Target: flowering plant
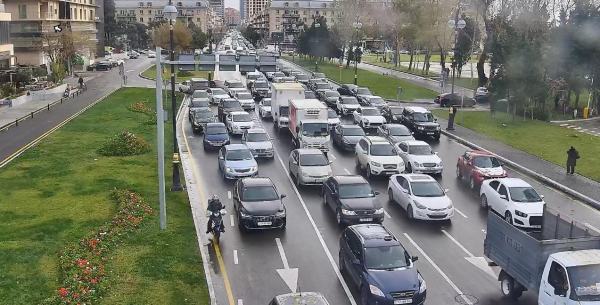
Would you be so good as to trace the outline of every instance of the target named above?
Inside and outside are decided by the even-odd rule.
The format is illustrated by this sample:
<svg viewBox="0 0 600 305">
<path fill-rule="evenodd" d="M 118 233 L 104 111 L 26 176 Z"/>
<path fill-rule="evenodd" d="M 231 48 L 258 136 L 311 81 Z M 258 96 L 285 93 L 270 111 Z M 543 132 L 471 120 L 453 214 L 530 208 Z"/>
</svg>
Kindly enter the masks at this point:
<svg viewBox="0 0 600 305">
<path fill-rule="evenodd" d="M 98 151 L 101 155 L 108 156 L 125 156 L 142 154 L 148 152 L 150 149 L 148 142 L 142 138 L 137 136 L 129 131 L 123 131 L 107 141 Z"/>
</svg>

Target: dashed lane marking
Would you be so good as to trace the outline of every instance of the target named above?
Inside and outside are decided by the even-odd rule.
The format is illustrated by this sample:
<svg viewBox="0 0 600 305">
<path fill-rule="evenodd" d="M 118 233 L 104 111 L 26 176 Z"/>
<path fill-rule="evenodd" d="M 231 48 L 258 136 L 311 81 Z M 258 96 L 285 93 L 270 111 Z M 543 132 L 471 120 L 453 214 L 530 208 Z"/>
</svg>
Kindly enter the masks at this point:
<svg viewBox="0 0 600 305">
<path fill-rule="evenodd" d="M 228 191 L 227 193 L 228 199 L 231 199 L 232 198 L 232 194 L 231 191 Z"/>
<path fill-rule="evenodd" d="M 243 299 L 238 299 L 237 301 L 237 305 L 243 305 Z"/>
<path fill-rule="evenodd" d="M 234 264 L 237 265 L 239 264 L 238 253 L 238 251 L 237 250 L 233 250 L 233 254 Z"/>
<path fill-rule="evenodd" d="M 469 217 L 457 208 L 456 207 L 454 208 L 456 212 L 465 218 L 467 218 Z"/>
<path fill-rule="evenodd" d="M 460 248 L 470 257 L 476 257 L 469 251 L 459 242 L 450 234 L 445 230 L 443 229 L 440 231 L 447 237 Z"/>
<path fill-rule="evenodd" d="M 384 213 L 387 218 L 391 219 L 392 218 L 390 214 L 384 209 Z"/>
<path fill-rule="evenodd" d="M 235 225 L 235 218 L 233 214 L 230 214 L 230 223 L 231 227 L 234 227 Z"/>
</svg>

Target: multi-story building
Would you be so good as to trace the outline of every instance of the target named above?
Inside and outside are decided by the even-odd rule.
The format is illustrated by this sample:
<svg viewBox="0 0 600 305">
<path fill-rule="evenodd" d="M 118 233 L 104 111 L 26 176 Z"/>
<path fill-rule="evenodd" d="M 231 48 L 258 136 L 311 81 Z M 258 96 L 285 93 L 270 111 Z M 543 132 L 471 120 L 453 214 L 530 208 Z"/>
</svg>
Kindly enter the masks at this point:
<svg viewBox="0 0 600 305">
<path fill-rule="evenodd" d="M 267 6 L 269 2 L 269 0 L 246 0 L 246 7 L 247 15 L 246 17 L 248 21 L 252 20 L 263 11 L 264 11 Z"/>
<path fill-rule="evenodd" d="M 226 26 L 236 26 L 240 24 L 241 20 L 240 13 L 237 9 L 227 7 L 229 8 L 225 8 L 224 15 L 224 22 Z"/>
<path fill-rule="evenodd" d="M 210 7 L 211 7 L 218 17 L 223 18 L 224 16 L 224 0 L 209 0 Z"/>
<path fill-rule="evenodd" d="M 146 25 L 153 22 L 164 20 L 163 8 L 168 4 L 169 0 L 148 0 L 144 1 L 134 0 L 115 0 L 115 18 L 121 21 L 142 23 Z M 207 0 L 176 0 L 171 3 L 176 6 L 178 13 L 177 22 L 182 22 L 186 24 L 193 23 L 205 32 L 214 26 L 216 16 L 212 10 Z"/>
<path fill-rule="evenodd" d="M 239 0 L 239 4 L 240 10 L 239 9 L 240 15 L 241 22 L 247 20 L 248 16 L 247 7 L 247 0 Z"/>
<path fill-rule="evenodd" d="M 95 58 L 97 38 L 96 19 L 97 1 L 103 0 L 74 0 L 70 1 L 48 0 L 4 0 L 5 10 L 12 15 L 11 26 L 11 40 L 14 45 L 14 52 L 17 59 L 17 64 L 26 65 L 36 65 L 47 64 L 49 60 L 42 50 L 45 45 L 44 36 L 49 33 L 53 33 L 55 26 L 60 25 L 64 32 L 71 32 L 78 35 L 81 40 L 88 42 L 91 46 L 77 46 L 79 55 L 83 57 L 84 62 Z"/>
<path fill-rule="evenodd" d="M 0 4 L 0 69 L 6 69 L 15 64 L 14 57 L 14 50 L 13 45 L 10 38 L 10 28 L 11 14 L 4 12 L 4 4 Z"/>
</svg>

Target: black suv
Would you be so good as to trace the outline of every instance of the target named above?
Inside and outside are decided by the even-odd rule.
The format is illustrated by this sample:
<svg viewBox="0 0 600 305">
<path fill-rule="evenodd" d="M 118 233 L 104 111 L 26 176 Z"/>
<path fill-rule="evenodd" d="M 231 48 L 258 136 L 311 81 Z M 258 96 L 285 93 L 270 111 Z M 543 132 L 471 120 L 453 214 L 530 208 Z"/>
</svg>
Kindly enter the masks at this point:
<svg viewBox="0 0 600 305">
<path fill-rule="evenodd" d="M 359 175 L 340 175 L 328 178 L 323 185 L 322 190 L 322 196 L 324 204 L 335 211 L 336 220 L 339 225 L 351 223 L 360 223 L 371 222 L 382 223 L 384 219 L 384 211 L 376 196 L 378 193 L 373 191 L 365 178 Z"/>
<path fill-rule="evenodd" d="M 376 304 L 381 305 L 408 304 L 423 305 L 426 298 L 426 283 L 414 265 L 418 257 L 411 257 L 407 251 L 396 237 L 383 226 L 376 224 L 362 224 L 348 227 L 343 232 L 340 238 L 339 263 L 340 272 L 348 278 L 360 291 L 361 304 Z"/>
<path fill-rule="evenodd" d="M 404 125 L 410 129 L 414 134 L 415 138 L 432 138 L 438 141 L 440 137 L 441 129 L 440 125 L 434 117 L 430 111 L 422 107 L 405 107 L 402 114 L 400 123 Z"/>
</svg>

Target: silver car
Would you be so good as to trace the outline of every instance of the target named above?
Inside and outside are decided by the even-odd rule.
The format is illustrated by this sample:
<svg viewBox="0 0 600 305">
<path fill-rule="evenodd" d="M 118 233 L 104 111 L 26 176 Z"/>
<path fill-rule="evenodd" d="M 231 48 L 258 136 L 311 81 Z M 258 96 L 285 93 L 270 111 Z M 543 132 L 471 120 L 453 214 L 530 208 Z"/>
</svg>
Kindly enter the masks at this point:
<svg viewBox="0 0 600 305">
<path fill-rule="evenodd" d="M 255 158 L 263 157 L 268 158 L 274 158 L 274 151 L 272 142 L 269 136 L 266 131 L 262 128 L 252 128 L 245 131 L 241 139 L 241 143 L 246 145 L 250 150 Z"/>
<path fill-rule="evenodd" d="M 291 175 L 298 186 L 310 184 L 321 184 L 332 175 L 331 163 L 319 149 L 295 149 L 290 153 L 288 167 Z"/>
<path fill-rule="evenodd" d="M 377 129 L 377 135 L 387 138 L 391 143 L 395 144 L 400 142 L 405 141 L 415 140 L 412 132 L 405 126 L 401 124 L 384 124 Z"/>
<path fill-rule="evenodd" d="M 249 149 L 244 144 L 230 144 L 221 148 L 218 155 L 218 163 L 223 179 L 235 179 L 245 177 L 252 177 L 258 175 L 258 165 Z"/>
</svg>

